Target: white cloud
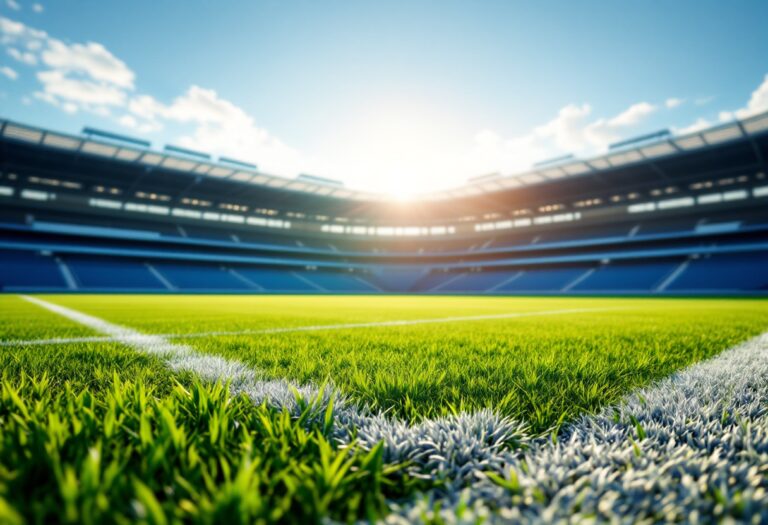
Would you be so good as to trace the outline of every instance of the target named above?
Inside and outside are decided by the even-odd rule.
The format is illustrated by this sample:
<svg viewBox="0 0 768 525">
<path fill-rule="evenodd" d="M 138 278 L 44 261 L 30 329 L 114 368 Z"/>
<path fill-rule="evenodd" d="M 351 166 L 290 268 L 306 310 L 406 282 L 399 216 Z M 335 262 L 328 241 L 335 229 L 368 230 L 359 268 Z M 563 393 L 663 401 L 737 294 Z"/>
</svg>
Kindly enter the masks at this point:
<svg viewBox="0 0 768 525">
<path fill-rule="evenodd" d="M 6 0 L 6 4 L 9 8 L 13 10 L 18 11 L 22 8 L 21 7 L 15 0 Z"/>
<path fill-rule="evenodd" d="M 158 122 L 141 122 L 132 115 L 126 114 L 118 118 L 117 122 L 121 125 L 143 134 L 153 133 L 162 129 L 162 125 Z"/>
<path fill-rule="evenodd" d="M 122 108 L 127 111 L 114 119 L 121 125 L 147 134 L 163 128 L 166 121 L 186 126 L 190 129 L 178 137 L 176 142 L 183 146 L 236 156 L 257 162 L 262 166 L 280 173 L 296 173 L 303 163 L 300 154 L 259 126 L 247 112 L 233 103 L 219 96 L 214 90 L 193 86 L 166 106 L 148 94 L 129 95 L 134 90 L 135 74 L 128 65 L 113 54 L 102 44 L 94 42 L 68 44 L 49 36 L 44 32 L 0 16 L 0 43 L 6 46 L 8 54 L 17 60 L 32 66 L 43 64 L 46 68 L 36 74 L 43 88 L 35 93 L 34 97 L 69 113 L 85 110 L 102 116 L 109 116 L 114 109 Z"/>
<path fill-rule="evenodd" d="M 18 73 L 14 70 L 11 68 L 7 66 L 2 66 L 4 67 L 0 67 L 0 74 L 1 74 L 5 76 L 11 80 L 16 80 L 18 77 Z"/>
<path fill-rule="evenodd" d="M 191 86 L 185 94 L 177 98 L 160 114 L 164 118 L 182 123 L 195 123 L 196 127 L 192 133 L 181 136 L 177 141 L 181 146 L 210 151 L 233 156 L 256 162 L 263 168 L 281 173 L 297 174 L 303 163 L 299 153 L 271 135 L 268 131 L 256 125 L 253 118 L 242 109 L 229 101 L 220 97 L 214 90 L 205 89 L 198 86 Z"/>
<path fill-rule="evenodd" d="M 606 150 L 611 143 L 620 139 L 626 131 L 638 125 L 658 108 L 648 102 L 639 102 L 610 118 L 594 118 L 592 105 L 586 104 L 570 104 L 560 109 L 556 117 L 543 125 L 537 127 L 530 133 L 504 140 L 497 132 L 485 129 L 475 136 L 474 147 L 464 163 L 464 168 L 470 173 L 496 172 L 513 172 L 528 168 L 533 162 L 567 152 L 571 153 L 590 154 Z"/>
<path fill-rule="evenodd" d="M 163 115 L 166 111 L 165 106 L 151 96 L 149 95 L 137 95 L 139 96 L 132 97 L 128 105 L 128 110 L 135 115 L 146 120 L 153 120 Z"/>
<path fill-rule="evenodd" d="M 36 55 L 34 53 L 21 51 L 19 49 L 11 47 L 7 51 L 8 55 L 18 61 L 27 65 L 33 66 L 37 64 L 38 60 Z"/>
<path fill-rule="evenodd" d="M 713 125 L 710 121 L 704 118 L 699 118 L 693 123 L 688 126 L 681 128 L 672 127 L 673 133 L 677 135 L 683 135 L 697 132 L 710 127 Z"/>
<path fill-rule="evenodd" d="M 120 119 L 120 125 L 144 132 L 158 131 L 167 122 L 192 125 L 193 129 L 176 138 L 175 142 L 184 147 L 233 156 L 258 163 L 261 168 L 281 174 L 297 174 L 305 164 L 299 152 L 289 147 L 266 130 L 256 125 L 254 119 L 244 110 L 233 103 L 219 96 L 217 91 L 194 85 L 167 106 L 149 95 L 137 95 L 129 100 L 127 106 L 129 113 Z"/>
<path fill-rule="evenodd" d="M 50 39 L 48 43 L 48 47 L 42 54 L 43 62 L 55 70 L 67 73 L 81 74 L 94 80 L 128 89 L 132 88 L 135 76 L 133 71 L 128 68 L 124 62 L 117 58 L 105 48 L 102 44 L 91 42 L 84 44 L 66 44 L 58 40 Z"/>
<path fill-rule="evenodd" d="M 666 99 L 665 104 L 666 108 L 671 109 L 678 107 L 684 103 L 684 99 L 673 97 Z"/>
<path fill-rule="evenodd" d="M 739 109 L 734 112 L 735 116 L 741 119 L 766 111 L 768 111 L 768 74 L 766 74 L 762 82 L 752 93 L 750 98 L 745 107 Z"/>
<path fill-rule="evenodd" d="M 641 102 L 632 105 L 624 111 L 609 121 L 609 126 L 615 128 L 626 127 L 636 125 L 656 110 L 655 106 L 646 102 Z"/>
<path fill-rule="evenodd" d="M 126 99 L 126 93 L 118 87 L 103 83 L 98 83 L 91 80 L 71 78 L 61 71 L 56 70 L 38 72 L 37 77 L 43 85 L 44 92 L 63 101 L 92 107 L 101 106 L 120 106 L 124 104 Z"/>
<path fill-rule="evenodd" d="M 44 10 L 44 6 L 38 3 L 34 3 L 36 4 L 33 4 L 32 9 L 35 13 L 42 13 Z"/>
<path fill-rule="evenodd" d="M 42 85 L 42 91 L 35 94 L 36 98 L 70 113 L 82 110 L 102 116 L 109 116 L 111 107 L 126 105 L 129 91 L 133 90 L 135 74 L 125 63 L 114 55 L 102 44 L 94 42 L 68 44 L 49 36 L 46 32 L 0 16 L 0 44 L 4 45 L 9 56 L 20 62 L 30 66 L 44 65 L 45 69 L 37 72 L 36 77 Z"/>
<path fill-rule="evenodd" d="M 704 96 L 698 98 L 694 100 L 694 104 L 698 106 L 708 105 L 709 104 L 714 101 L 716 97 L 714 96 Z"/>
</svg>

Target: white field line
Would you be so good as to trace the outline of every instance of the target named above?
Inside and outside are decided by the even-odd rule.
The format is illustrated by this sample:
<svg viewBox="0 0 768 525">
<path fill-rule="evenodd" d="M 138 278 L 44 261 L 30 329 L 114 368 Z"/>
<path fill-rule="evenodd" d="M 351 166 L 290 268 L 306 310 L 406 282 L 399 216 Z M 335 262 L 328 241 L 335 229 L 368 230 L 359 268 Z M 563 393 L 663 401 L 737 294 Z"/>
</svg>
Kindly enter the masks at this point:
<svg viewBox="0 0 768 525">
<path fill-rule="evenodd" d="M 317 325 L 252 330 L 196 332 L 190 333 L 174 333 L 156 334 L 155 337 L 170 339 L 200 338 L 228 336 L 279 334 L 283 333 L 387 327 L 406 326 L 426 324 L 449 323 L 530 317 L 602 312 L 623 309 L 618 307 L 609 308 L 586 308 L 493 314 L 420 319 L 382 321 L 357 323 Z M 149 336 L 133 331 L 134 333 L 122 333 L 118 336 L 113 335 L 101 336 L 89 336 L 65 338 L 55 338 L 28 340 L 18 340 L 0 341 L 0 347 L 36 346 L 81 343 L 96 343 L 113 342 L 124 343 L 132 338 L 136 338 L 140 341 Z M 42 303 L 52 304 L 30 296 L 21 296 L 30 301 L 42 307 Z M 91 327 L 98 331 L 102 331 L 97 328 Z M 57 305 L 53 305 L 59 308 L 64 308 Z"/>
<path fill-rule="evenodd" d="M 396 525 L 436 519 L 434 502 L 441 500 L 438 512 L 447 523 L 453 522 L 458 504 L 469 509 L 464 511 L 461 523 L 473 523 L 486 516 L 489 523 L 768 523 L 768 331 L 707 361 L 700 362 L 631 395 L 622 402 L 595 415 L 585 416 L 566 428 L 555 441 L 544 438 L 533 441 L 525 452 L 507 451 L 492 456 L 472 484 L 460 491 L 432 493 L 428 498 L 396 508 L 386 521 Z M 510 485 L 503 487 L 486 475 L 493 471 Z"/>
</svg>

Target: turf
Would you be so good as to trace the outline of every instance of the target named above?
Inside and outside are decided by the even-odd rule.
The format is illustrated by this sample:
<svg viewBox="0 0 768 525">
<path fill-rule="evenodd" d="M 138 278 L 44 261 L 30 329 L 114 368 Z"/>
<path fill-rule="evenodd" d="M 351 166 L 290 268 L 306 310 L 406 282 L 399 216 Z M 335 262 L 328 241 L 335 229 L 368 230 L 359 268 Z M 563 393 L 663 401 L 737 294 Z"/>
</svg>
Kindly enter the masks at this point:
<svg viewBox="0 0 768 525">
<path fill-rule="evenodd" d="M 16 378 L 4 373 L 0 397 L 0 524 L 33 523 L 311 523 L 324 516 L 343 521 L 379 518 L 386 513 L 386 499 L 402 497 L 423 483 L 409 478 L 400 465 L 384 465 L 381 446 L 368 450 L 335 447 L 327 437 L 329 424 L 312 423 L 264 405 L 254 406 L 248 397 L 231 397 L 223 386 L 194 383 L 188 388 L 178 385 L 165 394 L 146 387 L 144 381 L 126 382 L 115 373 L 108 387 L 95 391 L 74 388 L 68 383 L 53 390 L 47 376 Z"/>
<path fill-rule="evenodd" d="M 234 331 L 520 313 L 550 312 L 583 309 L 591 311 L 540 316 L 305 332 L 267 333 L 178 339 L 200 351 L 239 360 L 274 378 L 289 378 L 301 383 L 332 383 L 360 403 L 413 420 L 464 410 L 488 407 L 529 424 L 533 433 L 543 432 L 614 401 L 633 388 L 647 384 L 762 331 L 768 326 L 768 302 L 755 300 L 700 299 L 655 299 L 412 297 L 106 296 L 53 296 L 52 301 L 149 333 L 186 334 L 213 331 Z"/>
<path fill-rule="evenodd" d="M 351 521 L 384 517 L 392 501 L 408 501 L 415 491 L 433 488 L 434 480 L 413 478 L 408 464 L 385 460 L 380 449 L 340 448 L 332 436 L 333 421 L 316 415 L 310 404 L 299 416 L 273 407 L 257 406 L 244 397 L 231 398 L 223 387 L 199 382 L 193 375 L 171 372 L 159 357 L 143 354 L 115 342 L 70 342 L 36 346 L 16 341 L 101 335 L 14 296 L 0 296 L 0 365 L 3 371 L 0 393 L 0 522 L 91 522 L 202 523 Z M 413 422 L 441 415 L 487 407 L 528 425 L 531 435 L 555 432 L 560 425 L 619 400 L 633 389 L 654 382 L 767 329 L 768 301 L 725 299 L 649 299 L 428 297 L 177 296 L 67 295 L 41 298 L 149 334 L 169 334 L 172 341 L 247 364 L 266 378 L 289 378 L 301 384 L 331 383 L 353 401 Z M 438 322 L 340 328 L 338 324 L 431 320 Z M 520 317 L 469 320 L 468 316 L 509 315 Z M 210 331 L 250 333 L 204 335 Z"/>
</svg>

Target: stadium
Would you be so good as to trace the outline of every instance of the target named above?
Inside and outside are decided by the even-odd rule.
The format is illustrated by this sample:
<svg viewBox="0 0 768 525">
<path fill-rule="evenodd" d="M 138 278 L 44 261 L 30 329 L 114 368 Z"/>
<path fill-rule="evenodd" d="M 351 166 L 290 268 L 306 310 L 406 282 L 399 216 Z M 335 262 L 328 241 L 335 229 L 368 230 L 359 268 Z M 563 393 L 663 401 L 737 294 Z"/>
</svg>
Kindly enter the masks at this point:
<svg viewBox="0 0 768 525">
<path fill-rule="evenodd" d="M 35 125 L 13 115 L 0 120 L 0 523 L 768 523 L 768 111 L 725 114 L 716 124 L 627 135 L 587 154 L 559 154 L 520 170 L 491 172 L 460 184 L 399 198 L 320 175 L 276 175 L 249 159 L 189 145 L 180 146 L 111 127 L 86 125 L 79 133 Z M 0 17 L 7 40 L 22 32 Z"/>
<path fill-rule="evenodd" d="M 140 140 L 86 128 L 82 138 L 5 121 L 2 125 L 3 290 L 13 292 L 89 291 L 94 292 L 393 293 L 548 294 L 765 294 L 768 290 L 766 231 L 768 227 L 768 184 L 764 160 L 768 154 L 768 113 L 677 138 L 663 132 L 616 144 L 607 155 L 584 160 L 556 159 L 521 175 L 483 177 L 457 189 L 423 196 L 419 207 L 404 207 L 369 194 L 349 190 L 335 181 L 309 176 L 288 179 L 260 173 L 247 163 L 170 146 L 155 152 Z"/>
</svg>

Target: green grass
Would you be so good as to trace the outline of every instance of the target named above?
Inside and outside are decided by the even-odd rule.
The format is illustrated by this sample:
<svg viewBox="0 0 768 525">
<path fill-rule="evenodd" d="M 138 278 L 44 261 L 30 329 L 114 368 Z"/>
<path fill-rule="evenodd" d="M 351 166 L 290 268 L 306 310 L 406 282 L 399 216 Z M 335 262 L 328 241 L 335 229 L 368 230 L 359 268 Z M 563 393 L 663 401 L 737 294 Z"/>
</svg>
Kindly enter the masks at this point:
<svg viewBox="0 0 768 525">
<path fill-rule="evenodd" d="M 68 382 L 53 391 L 47 376 L 34 379 L 3 374 L 0 392 L 0 523 L 153 523 L 312 523 L 326 517 L 344 521 L 375 519 L 386 514 L 386 498 L 402 498 L 419 485 L 407 477 L 401 465 L 385 465 L 380 445 L 367 452 L 354 447 L 338 449 L 328 440 L 328 424 L 309 424 L 303 415 L 295 420 L 286 412 L 252 404 L 249 398 L 231 397 L 224 387 L 194 383 L 188 388 L 178 385 L 164 395 L 140 383 L 124 382 L 115 374 L 109 387 L 95 391 L 72 388 Z"/>
<path fill-rule="evenodd" d="M 548 432 L 584 413 L 596 411 L 629 392 L 768 329 L 768 301 L 715 299 L 605 299 L 587 298 L 148 296 L 42 296 L 47 300 L 144 332 L 181 334 L 172 340 L 209 353 L 244 362 L 268 377 L 293 379 L 300 383 L 331 383 L 360 403 L 415 421 L 450 412 L 488 407 L 528 424 L 533 434 Z M 405 475 L 407 465 L 384 464 L 380 450 L 339 449 L 329 438 L 329 421 L 291 418 L 288 413 L 230 396 L 222 386 L 201 384 L 190 374 L 173 374 L 160 360 L 110 341 L 34 346 L 0 346 L 0 523 L 116 523 L 317 522 L 328 517 L 342 521 L 373 519 L 386 513 L 385 500 L 403 498 L 426 485 Z M 13 296 L 0 296 L 0 341 L 101 335 Z M 606 310 L 545 316 L 315 331 L 200 337 L 185 337 L 198 332 L 255 330 L 349 323 L 540 312 L 580 308 L 601 308 Z"/>
<path fill-rule="evenodd" d="M 528 422 L 534 432 L 543 432 L 582 413 L 591 412 L 618 399 L 630 389 L 648 384 L 768 328 L 768 302 L 756 300 L 694 299 L 494 298 L 464 297 L 387 297 L 121 296 L 57 296 L 52 301 L 150 333 L 181 333 L 250 330 L 332 324 L 451 317 L 603 307 L 605 311 L 534 317 L 325 331 L 178 339 L 201 351 L 242 361 L 275 378 L 287 377 L 299 382 L 332 383 L 359 402 L 414 420 L 462 410 L 492 407 L 505 415 Z"/>
</svg>

